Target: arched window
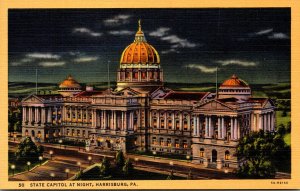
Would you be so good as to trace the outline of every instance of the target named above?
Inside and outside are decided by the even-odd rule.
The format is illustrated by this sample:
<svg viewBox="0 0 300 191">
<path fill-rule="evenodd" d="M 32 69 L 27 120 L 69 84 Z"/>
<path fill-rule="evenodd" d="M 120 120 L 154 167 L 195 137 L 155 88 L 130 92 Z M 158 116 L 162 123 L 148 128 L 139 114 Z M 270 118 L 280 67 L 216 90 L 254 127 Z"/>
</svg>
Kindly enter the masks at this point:
<svg viewBox="0 0 300 191">
<path fill-rule="evenodd" d="M 25 136 L 28 136 L 28 130 L 25 131 Z"/>
<path fill-rule="evenodd" d="M 225 152 L 225 160 L 229 160 L 230 158 L 230 153 L 227 149 Z"/>
<path fill-rule="evenodd" d="M 200 157 L 204 157 L 204 148 L 201 148 L 200 151 Z"/>
</svg>

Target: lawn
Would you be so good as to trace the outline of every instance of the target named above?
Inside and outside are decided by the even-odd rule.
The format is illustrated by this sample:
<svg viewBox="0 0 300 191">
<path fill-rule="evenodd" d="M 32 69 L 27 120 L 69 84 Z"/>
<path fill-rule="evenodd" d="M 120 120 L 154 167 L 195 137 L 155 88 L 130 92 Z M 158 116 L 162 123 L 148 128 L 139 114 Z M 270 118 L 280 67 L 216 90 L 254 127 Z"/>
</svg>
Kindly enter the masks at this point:
<svg viewBox="0 0 300 191">
<path fill-rule="evenodd" d="M 291 112 L 287 112 L 287 116 L 283 117 L 282 114 L 283 111 L 276 111 L 276 122 L 277 126 L 281 124 L 282 124 L 286 127 L 288 122 L 291 121 Z"/>
<path fill-rule="evenodd" d="M 13 174 L 13 170 L 11 169 L 11 165 L 15 165 L 15 169 L 14 171 L 15 175 L 17 173 L 23 172 L 28 170 L 27 161 L 23 162 L 17 162 L 15 159 L 15 157 L 14 152 L 9 151 L 9 158 L 8 158 L 9 160 L 8 167 L 9 165 L 8 170 L 9 168 L 8 172 L 10 176 L 11 175 Z M 30 164 L 29 169 L 31 169 L 38 165 L 40 165 L 40 162 L 39 161 L 35 162 L 31 162 L 31 166 Z M 42 163 L 43 163 L 48 160 L 44 158 L 43 159 L 41 162 Z"/>
<path fill-rule="evenodd" d="M 291 134 L 289 133 L 290 134 L 285 134 L 284 139 L 285 143 L 290 146 L 291 144 Z"/>
</svg>

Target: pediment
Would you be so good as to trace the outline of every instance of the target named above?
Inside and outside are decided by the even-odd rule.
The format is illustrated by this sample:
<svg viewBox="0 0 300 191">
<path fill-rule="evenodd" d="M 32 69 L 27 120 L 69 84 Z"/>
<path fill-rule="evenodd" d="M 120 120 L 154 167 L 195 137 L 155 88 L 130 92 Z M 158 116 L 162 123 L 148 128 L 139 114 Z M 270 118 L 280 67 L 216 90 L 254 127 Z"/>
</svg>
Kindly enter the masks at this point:
<svg viewBox="0 0 300 191">
<path fill-rule="evenodd" d="M 270 100 L 268 100 L 264 103 L 263 108 L 270 108 L 274 106 L 273 102 Z"/>
<path fill-rule="evenodd" d="M 119 94 L 127 96 L 133 96 L 141 94 L 141 93 L 132 89 L 128 87 L 126 88 L 125 88 L 117 92 L 117 94 Z"/>
<path fill-rule="evenodd" d="M 211 101 L 199 104 L 200 105 L 195 106 L 195 109 L 200 110 L 218 111 L 231 111 L 235 110 L 231 107 L 221 102 L 215 100 L 211 100 Z"/>
<path fill-rule="evenodd" d="M 39 104 L 40 104 L 44 103 L 42 98 L 39 97 L 35 95 L 31 95 L 27 97 L 22 100 L 22 103 Z"/>
</svg>

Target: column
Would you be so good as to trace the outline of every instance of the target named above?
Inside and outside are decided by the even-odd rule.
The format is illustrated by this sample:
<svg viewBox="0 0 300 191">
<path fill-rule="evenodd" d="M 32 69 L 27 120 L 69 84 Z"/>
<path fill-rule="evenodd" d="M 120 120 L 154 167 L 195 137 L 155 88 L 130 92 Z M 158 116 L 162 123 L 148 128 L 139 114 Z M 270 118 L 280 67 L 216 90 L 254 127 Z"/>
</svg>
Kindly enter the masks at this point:
<svg viewBox="0 0 300 191">
<path fill-rule="evenodd" d="M 127 111 L 125 111 L 124 114 L 124 126 L 125 124 L 124 128 L 126 132 L 128 130 L 128 126 L 127 122 L 128 124 L 127 119 Z"/>
<path fill-rule="evenodd" d="M 209 127 L 208 120 L 208 116 L 205 116 L 205 137 L 207 137 L 208 139 L 209 135 Z"/>
<path fill-rule="evenodd" d="M 263 115 L 263 128 L 266 133 L 267 130 L 267 115 L 265 112 Z"/>
<path fill-rule="evenodd" d="M 133 126 L 134 122 L 133 124 L 134 118 L 133 120 L 134 116 L 133 111 L 131 111 L 131 117 L 130 122 L 131 120 L 131 127 L 130 125 L 131 129 L 132 130 L 133 130 Z"/>
<path fill-rule="evenodd" d="M 89 119 L 89 115 L 88 108 L 86 108 L 85 113 L 86 119 L 86 123 L 88 123 Z"/>
<path fill-rule="evenodd" d="M 41 123 L 44 124 L 46 120 L 46 114 L 45 116 L 46 112 L 45 114 L 45 109 L 43 106 L 42 111 Z"/>
<path fill-rule="evenodd" d="M 272 112 L 271 115 L 271 131 L 274 131 L 274 112 Z"/>
<path fill-rule="evenodd" d="M 172 129 L 175 130 L 175 110 L 172 114 Z"/>
<path fill-rule="evenodd" d="M 179 118 L 180 131 L 184 130 L 183 129 L 182 125 L 183 123 L 182 124 L 183 118 L 183 113 L 181 112 L 179 116 L 180 120 Z"/>
<path fill-rule="evenodd" d="M 196 128 L 197 130 L 196 121 L 196 116 L 194 116 L 193 119 L 193 129 L 194 127 L 193 131 L 193 135 L 197 136 L 195 135 L 197 135 L 197 131 Z"/>
<path fill-rule="evenodd" d="M 55 116 L 55 120 L 57 124 L 58 122 L 58 107 L 55 107 L 56 115 Z"/>
<path fill-rule="evenodd" d="M 117 128 L 117 111 L 114 111 L 114 130 L 118 129 Z"/>
<path fill-rule="evenodd" d="M 22 122 L 25 123 L 26 119 L 26 109 L 23 105 L 22 112 Z"/>
<path fill-rule="evenodd" d="M 259 117 L 259 122 L 260 130 L 263 130 L 263 114 L 260 114 Z"/>
<path fill-rule="evenodd" d="M 36 125 L 38 121 L 38 107 L 34 107 L 34 119 Z"/>
<path fill-rule="evenodd" d="M 197 117 L 196 115 L 197 122 L 197 126 L 196 127 L 197 131 L 197 135 L 200 136 L 201 133 L 202 135 L 201 128 L 201 124 L 200 115 L 198 115 Z"/>
<path fill-rule="evenodd" d="M 81 118 L 81 123 L 83 123 L 83 110 L 84 109 L 80 108 Z"/>
<path fill-rule="evenodd" d="M 47 118 L 47 122 L 50 123 L 52 123 L 52 110 L 50 106 L 48 109 L 47 115 L 48 114 Z"/>
<path fill-rule="evenodd" d="M 191 114 L 188 114 L 187 117 L 187 130 L 190 131 L 191 129 L 191 116 L 190 118 Z"/>
<path fill-rule="evenodd" d="M 200 120 L 199 122 L 199 118 L 196 114 L 195 119 L 196 117 L 196 124 L 194 124 L 194 128 L 196 129 L 196 135 L 199 136 L 200 136 L 199 126 Z"/>
<path fill-rule="evenodd" d="M 123 132 L 124 128 L 124 113 L 125 112 L 121 111 L 121 129 Z M 151 117 L 150 120 L 151 122 Z M 150 113 L 151 113 L 151 112 L 150 111 Z"/>
<path fill-rule="evenodd" d="M 221 124 L 222 131 L 222 135 L 221 138 L 224 139 L 226 135 L 226 128 L 224 124 L 224 116 L 222 116 L 221 121 L 222 126 Z"/>
<path fill-rule="evenodd" d="M 222 136 L 221 127 L 221 119 L 219 115 L 218 118 L 218 138 L 219 140 Z"/>
<path fill-rule="evenodd" d="M 106 110 L 101 110 L 103 111 L 104 123 L 103 121 L 104 125 L 104 129 L 107 129 L 107 114 Z"/>
<path fill-rule="evenodd" d="M 234 139 L 234 135 L 233 124 L 234 126 L 233 121 L 233 117 L 231 117 L 230 127 L 231 139 L 232 140 Z"/>
<path fill-rule="evenodd" d="M 95 109 L 92 109 L 92 127 L 95 127 L 96 126 L 95 122 L 96 120 L 95 121 L 96 115 L 95 117 L 96 113 L 95 115 Z"/>
<path fill-rule="evenodd" d="M 29 120 L 28 120 L 30 124 L 32 120 L 32 108 L 30 106 L 28 110 L 29 111 L 28 116 Z"/>
<path fill-rule="evenodd" d="M 78 110 L 76 106 L 75 108 L 75 121 L 77 124 L 78 120 Z"/>
<path fill-rule="evenodd" d="M 269 123 L 268 130 L 271 131 L 271 126 L 272 122 L 271 118 L 272 114 L 271 112 L 269 113 L 268 114 L 269 118 L 268 121 Z"/>
<path fill-rule="evenodd" d="M 208 119 L 209 123 L 208 121 L 209 125 L 209 138 L 211 138 L 213 134 L 212 129 L 213 128 L 212 125 L 212 120 L 210 115 Z"/>
<path fill-rule="evenodd" d="M 237 117 L 235 117 L 234 122 L 234 139 L 237 139 L 238 135 L 238 130 L 237 121 Z"/>
<path fill-rule="evenodd" d="M 164 125 L 165 129 L 168 129 L 167 124 L 167 112 L 168 114 L 167 110 L 164 114 Z"/>
</svg>

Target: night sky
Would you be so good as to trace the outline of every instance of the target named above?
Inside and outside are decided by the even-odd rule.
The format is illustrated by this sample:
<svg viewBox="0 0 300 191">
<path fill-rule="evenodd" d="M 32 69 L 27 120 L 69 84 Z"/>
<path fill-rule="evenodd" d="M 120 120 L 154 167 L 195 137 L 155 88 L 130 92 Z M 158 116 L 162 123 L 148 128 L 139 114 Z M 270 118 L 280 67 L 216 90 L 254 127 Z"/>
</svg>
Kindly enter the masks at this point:
<svg viewBox="0 0 300 191">
<path fill-rule="evenodd" d="M 110 75 L 112 81 L 116 79 L 116 73 L 122 51 L 134 40 L 138 19 L 142 19 L 142 28 L 148 42 L 156 48 L 161 58 L 161 65 L 164 71 L 165 82 L 174 82 L 198 83 L 215 81 L 215 70 L 218 65 L 219 82 L 223 81 L 233 74 L 237 74 L 241 78 L 250 83 L 267 83 L 290 82 L 290 24 L 291 20 L 290 9 L 286 8 L 258 9 L 253 9 L 59 9 L 13 9 L 9 10 L 9 81 L 35 81 L 35 69 L 38 69 L 39 82 L 50 82 L 57 83 L 63 80 L 68 74 L 72 74 L 79 82 L 103 82 L 107 80 L 107 64 L 110 60 Z"/>
</svg>

